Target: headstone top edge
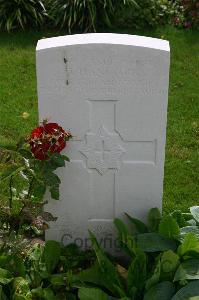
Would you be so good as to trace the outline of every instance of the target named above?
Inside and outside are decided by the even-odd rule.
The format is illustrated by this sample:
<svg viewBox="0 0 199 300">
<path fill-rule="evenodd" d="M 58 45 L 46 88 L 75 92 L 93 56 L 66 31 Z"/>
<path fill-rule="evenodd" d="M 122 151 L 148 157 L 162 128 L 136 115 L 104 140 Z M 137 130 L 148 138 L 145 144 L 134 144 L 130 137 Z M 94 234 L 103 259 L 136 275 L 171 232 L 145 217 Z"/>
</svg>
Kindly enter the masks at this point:
<svg viewBox="0 0 199 300">
<path fill-rule="evenodd" d="M 120 45 L 133 46 L 150 48 L 165 51 L 170 53 L 169 41 L 160 39 L 142 36 L 132 35 L 126 34 L 104 33 L 88 33 L 86 34 L 79 34 L 62 36 L 49 38 L 45 38 L 38 41 L 37 45 L 36 50 L 37 51 L 53 48 L 68 46 L 76 45 L 97 44 L 107 44 Z"/>
</svg>

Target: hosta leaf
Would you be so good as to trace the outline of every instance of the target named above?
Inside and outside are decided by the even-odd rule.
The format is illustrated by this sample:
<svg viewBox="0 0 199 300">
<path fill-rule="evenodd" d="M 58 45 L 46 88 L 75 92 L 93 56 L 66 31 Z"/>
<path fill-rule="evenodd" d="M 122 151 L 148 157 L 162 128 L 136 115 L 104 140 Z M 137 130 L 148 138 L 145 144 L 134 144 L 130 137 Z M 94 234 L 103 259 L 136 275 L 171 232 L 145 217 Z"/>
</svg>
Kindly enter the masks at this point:
<svg viewBox="0 0 199 300">
<path fill-rule="evenodd" d="M 127 216 L 129 220 L 133 225 L 136 229 L 138 233 L 144 233 L 148 232 L 148 229 L 146 225 L 141 221 L 137 219 L 130 216 L 129 214 L 125 213 L 126 217 Z"/>
<path fill-rule="evenodd" d="M 161 281 L 172 281 L 176 270 L 179 265 L 179 257 L 177 254 L 170 250 L 168 250 L 162 254 L 161 261 L 161 277 L 160 275 Z"/>
<path fill-rule="evenodd" d="M 137 235 L 137 241 L 138 245 L 143 251 L 148 252 L 154 252 L 170 250 L 176 251 L 175 250 L 177 247 L 177 245 L 175 241 L 159 234 L 157 233 L 144 233 L 146 234 L 141 234 Z"/>
<path fill-rule="evenodd" d="M 193 251 L 199 253 L 199 242 L 196 235 L 194 233 L 190 232 L 185 237 L 182 243 L 179 247 L 178 250 L 178 254 L 181 256 L 183 256 L 187 254 L 191 251 Z"/>
<path fill-rule="evenodd" d="M 59 243 L 58 242 L 49 240 L 50 241 L 47 241 L 45 245 L 43 254 L 42 258 L 46 265 L 47 269 L 47 270 L 50 274 L 56 267 L 59 261 L 60 256 L 61 252 L 61 247 Z"/>
<path fill-rule="evenodd" d="M 144 286 L 146 277 L 146 254 L 140 249 L 136 249 L 136 255 L 134 259 L 132 261 L 128 270 L 128 274 L 127 281 L 129 291 L 132 287 L 136 287 L 138 290 L 142 290 Z"/>
<path fill-rule="evenodd" d="M 190 208 L 190 211 L 195 220 L 199 223 L 199 206 L 194 206 Z"/>
<path fill-rule="evenodd" d="M 189 283 L 184 287 L 179 290 L 174 296 L 171 300 L 198 300 L 199 298 L 199 280 L 197 280 Z"/>
<path fill-rule="evenodd" d="M 180 240 L 183 240 L 185 238 L 186 234 L 191 232 L 192 234 L 193 232 L 199 241 L 199 227 L 197 226 L 185 226 L 187 227 L 182 227 L 180 230 Z"/>
<path fill-rule="evenodd" d="M 154 285 L 158 283 L 160 279 L 161 269 L 161 264 L 160 257 L 157 262 L 156 266 L 152 275 L 146 282 L 145 286 L 146 290 L 148 290 Z"/>
<path fill-rule="evenodd" d="M 171 282 L 165 281 L 166 282 L 162 282 L 152 287 L 144 296 L 144 300 L 171 300 L 171 297 L 174 295 L 175 291 L 175 287 Z"/>
<path fill-rule="evenodd" d="M 148 214 L 148 226 L 150 231 L 153 232 L 157 232 L 158 230 L 159 224 L 161 220 L 162 217 L 160 212 L 158 208 L 154 208 L 150 209 L 150 210 Z"/>
<path fill-rule="evenodd" d="M 83 287 L 79 289 L 78 294 L 80 300 L 109 300 L 112 298 L 110 297 L 106 294 L 106 293 L 99 289 L 95 288 L 86 288 Z"/>
<path fill-rule="evenodd" d="M 111 286 L 110 285 L 107 281 L 106 279 L 102 274 L 101 270 L 98 264 L 99 263 L 97 263 L 90 268 L 82 271 L 77 275 L 76 276 L 77 279 L 81 281 L 94 284 L 102 287 L 105 288 L 111 292 L 112 290 Z"/>
<path fill-rule="evenodd" d="M 95 252 L 102 275 L 109 285 L 110 286 L 109 289 L 111 289 L 113 293 L 119 294 L 118 293 L 118 288 L 122 288 L 122 286 L 119 274 L 118 273 L 116 267 L 108 258 L 105 254 L 104 252 L 99 245 L 93 233 L 92 232 L 88 232 L 90 233 L 90 237 L 92 244 L 92 246 Z"/>
<path fill-rule="evenodd" d="M 180 231 L 178 224 L 174 218 L 172 216 L 168 215 L 164 217 L 163 217 L 159 225 L 159 232 L 160 234 L 168 237 L 171 238 L 175 237 L 179 235 Z"/>
<path fill-rule="evenodd" d="M 114 223 L 118 231 L 119 240 L 121 249 L 123 249 L 129 256 L 134 255 L 133 250 L 134 244 L 134 240 L 132 236 L 129 232 L 128 229 L 124 223 L 120 219 L 116 219 L 115 218 Z"/>
<path fill-rule="evenodd" d="M 129 236 L 129 232 L 127 227 L 122 220 L 121 220 L 117 218 L 115 218 L 114 221 L 114 223 L 118 231 L 119 236 L 119 240 L 120 239 L 122 243 L 126 243 L 125 242 L 127 239 L 128 234 Z"/>
<path fill-rule="evenodd" d="M 175 276 L 174 281 L 194 280 L 199 279 L 199 259 L 189 259 L 191 260 L 187 260 L 181 263 L 176 272 Z"/>
</svg>

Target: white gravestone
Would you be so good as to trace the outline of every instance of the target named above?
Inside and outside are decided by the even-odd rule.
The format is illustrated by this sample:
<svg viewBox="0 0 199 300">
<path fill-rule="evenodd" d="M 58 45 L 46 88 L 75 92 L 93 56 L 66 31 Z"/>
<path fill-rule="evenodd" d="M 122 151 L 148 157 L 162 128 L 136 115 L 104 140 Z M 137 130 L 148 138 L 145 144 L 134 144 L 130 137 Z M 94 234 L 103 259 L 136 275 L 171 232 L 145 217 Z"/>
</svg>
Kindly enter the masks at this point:
<svg viewBox="0 0 199 300">
<path fill-rule="evenodd" d="M 152 207 L 162 207 L 162 200 L 165 146 L 170 54 L 168 41 L 139 36 L 115 34 L 100 34 L 86 34 L 65 36 L 39 40 L 37 47 L 37 76 L 40 120 L 49 117 L 51 122 L 58 122 L 66 129 L 70 129 L 74 137 L 65 150 L 71 161 L 66 167 L 59 171 L 62 182 L 60 190 L 61 194 L 60 201 L 50 200 L 45 210 L 52 212 L 58 219 L 45 234 L 47 239 L 61 240 L 65 243 L 74 242 L 85 248 L 88 243 L 88 228 L 95 232 L 105 248 L 113 247 L 114 232 L 113 219 L 117 217 L 123 217 L 123 213 L 127 212 L 135 217 L 144 219 L 148 210 Z"/>
</svg>

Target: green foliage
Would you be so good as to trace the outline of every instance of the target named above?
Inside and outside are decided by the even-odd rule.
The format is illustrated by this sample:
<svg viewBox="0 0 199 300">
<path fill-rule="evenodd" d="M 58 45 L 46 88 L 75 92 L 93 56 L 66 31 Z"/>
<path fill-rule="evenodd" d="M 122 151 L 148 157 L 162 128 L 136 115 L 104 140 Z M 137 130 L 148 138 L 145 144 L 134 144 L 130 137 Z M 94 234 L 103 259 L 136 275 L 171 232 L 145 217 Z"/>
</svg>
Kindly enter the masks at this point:
<svg viewBox="0 0 199 300">
<path fill-rule="evenodd" d="M 180 231 L 180 229 L 176 220 L 170 215 L 163 217 L 159 225 L 159 233 L 168 237 L 169 238 L 174 238 L 179 235 Z"/>
<path fill-rule="evenodd" d="M 176 10 L 176 12 L 174 20 L 174 25 L 176 25 L 178 27 L 183 27 L 187 29 L 194 28 L 198 28 L 199 24 L 199 20 L 198 16 L 199 12 L 199 4 L 198 0 L 176 0 L 176 6 L 175 4 Z"/>
<path fill-rule="evenodd" d="M 175 218 L 176 214 L 172 213 L 166 216 L 162 217 L 158 209 L 153 209 L 149 211 L 148 222 L 148 226 L 141 222 L 136 221 L 127 214 L 128 218 L 136 228 L 136 232 L 132 235 L 122 220 L 115 219 L 115 224 L 118 231 L 121 248 L 129 255 L 130 261 L 128 269 L 114 264 L 110 261 L 97 242 L 96 238 L 91 233 L 91 241 L 97 257 L 97 264 L 93 267 L 80 273 L 77 277 L 83 284 L 88 285 L 84 291 L 85 293 L 82 299 L 87 295 L 89 299 L 94 299 L 95 292 L 97 297 L 100 292 L 99 288 L 101 288 L 101 294 L 102 299 L 112 299 L 109 297 L 115 297 L 114 299 L 142 299 L 147 300 L 166 299 L 164 300 L 178 299 L 179 295 L 183 295 L 185 300 L 188 294 L 189 288 L 181 287 L 184 285 L 189 286 L 189 281 L 194 281 L 199 279 L 199 261 L 198 254 L 199 240 L 193 231 L 181 236 L 180 225 L 189 224 L 189 220 L 185 221 L 182 217 Z M 190 208 L 190 211 L 198 212 L 198 207 Z M 194 288 L 193 296 L 199 296 L 196 292 L 197 289 Z M 96 287 L 93 289 L 88 286 L 92 283 Z M 137 233 L 140 231 L 146 231 L 146 233 Z M 133 242 L 129 244 L 129 237 Z M 189 218 L 193 217 L 189 214 Z"/>
<path fill-rule="evenodd" d="M 190 208 L 190 211 L 193 217 L 199 225 L 199 206 L 194 206 Z"/>
<path fill-rule="evenodd" d="M 171 300 L 171 297 L 174 295 L 175 291 L 175 286 L 170 282 L 165 281 L 153 286 L 145 295 L 144 298 L 144 300 L 155 300 L 159 299 L 164 300 Z"/>
<path fill-rule="evenodd" d="M 160 210 L 159 212 L 158 208 L 154 208 L 150 209 L 150 210 L 148 214 L 148 225 L 149 231 L 154 232 L 158 232 L 159 225 L 162 217 L 161 218 Z"/>
<path fill-rule="evenodd" d="M 190 282 L 184 287 L 179 290 L 174 296 L 171 300 L 198 300 L 199 294 L 199 280 L 195 280 L 197 281 Z"/>
<path fill-rule="evenodd" d="M 175 4 L 171 1 L 167 0 L 145 0 L 143 1 L 139 1 L 137 2 L 138 6 L 134 4 L 132 8 L 130 9 L 125 9 L 125 7 L 122 8 L 122 13 L 120 10 L 120 13 L 116 14 L 115 22 L 122 24 L 126 27 L 127 26 L 137 28 L 156 27 L 154 26 L 168 24 L 172 22 L 172 19 L 176 10 Z"/>
<path fill-rule="evenodd" d="M 105 293 L 101 290 L 96 288 L 80 288 L 78 292 L 79 299 L 82 300 L 110 300 L 111 298 Z"/>
<path fill-rule="evenodd" d="M 47 14 L 43 3 L 42 0 L 0 0 L 0 28 L 6 30 L 6 31 L 10 31 L 19 27 L 23 29 L 29 26 L 34 27 L 38 27 L 42 25 Z"/>
<path fill-rule="evenodd" d="M 111 300 L 154 300 L 158 299 L 167 300 L 195 299 L 199 296 L 199 240 L 194 232 L 189 232 L 181 237 L 180 231 L 176 232 L 177 222 L 172 213 L 168 216 L 162 217 L 158 211 L 153 209 L 149 214 L 151 222 L 147 225 L 136 221 L 136 224 L 142 224 L 141 232 L 145 226 L 146 233 L 131 232 L 122 220 L 116 218 L 115 222 L 118 232 L 121 249 L 128 256 L 124 265 L 122 260 L 106 254 L 99 244 L 94 234 L 90 232 L 90 238 L 94 252 L 81 250 L 74 244 L 64 246 L 55 241 L 48 241 L 44 243 L 24 246 L 16 251 L 12 246 L 9 251 L 3 246 L 0 250 L 0 293 L 2 300 L 56 300 L 60 299 L 67 300 L 94 300 L 98 299 Z M 185 217 L 189 228 L 189 219 L 193 216 L 190 214 Z M 197 212 L 199 208 L 195 207 L 189 210 Z M 156 232 L 159 227 L 161 234 Z M 155 232 L 149 232 L 153 227 Z M 155 221 L 158 215 L 159 222 Z"/>
<path fill-rule="evenodd" d="M 48 222 L 58 219 L 49 213 L 42 210 L 45 203 L 43 199 L 47 189 L 49 190 L 53 199 L 58 200 L 59 198 L 59 186 L 61 182 L 58 176 L 54 173 L 57 168 L 65 166 L 65 161 L 69 161 L 68 157 L 59 153 L 49 154 L 49 159 L 45 160 L 39 160 L 34 157 L 26 140 L 21 139 L 16 146 L 11 149 L 1 149 L 0 157 L 4 163 L 0 173 L 0 184 L 6 186 L 8 191 L 7 198 L 4 205 L 1 205 L 0 218 L 1 223 L 0 223 L 4 241 L 11 236 L 12 231 L 18 235 L 32 236 L 37 235 L 42 235 L 44 230 L 48 228 Z"/>
<path fill-rule="evenodd" d="M 66 28 L 69 33 L 76 31 L 80 32 L 95 31 L 101 28 L 119 26 L 128 26 L 131 28 L 142 28 L 173 23 L 178 26 L 183 26 L 187 28 L 198 26 L 197 16 L 198 10 L 197 1 L 193 0 L 188 0 L 184 1 L 178 0 L 174 1 L 164 0 L 146 0 L 142 1 L 132 0 L 83 0 L 22 0 L 0 0 L 0 28 L 8 31 L 19 28 L 38 27 L 42 25 L 58 28 Z"/>
<path fill-rule="evenodd" d="M 156 252 L 170 250 L 175 250 L 177 246 L 175 241 L 157 233 L 147 233 L 145 234 L 139 234 L 137 237 L 137 241 L 138 245 L 143 251 L 148 252 Z"/>
<path fill-rule="evenodd" d="M 70 34 L 73 31 L 96 31 L 99 26 L 105 25 L 111 28 L 111 23 L 114 15 L 116 11 L 120 11 L 121 7 L 126 6 L 131 8 L 132 4 L 137 5 L 136 0 L 120 0 L 116 1 L 110 0 L 84 0 L 86 1 L 78 0 L 47 0 L 47 7 L 50 18 L 51 17 L 53 25 L 60 28 L 67 28 Z"/>
<path fill-rule="evenodd" d="M 60 259 L 61 252 L 61 248 L 59 243 L 55 241 L 47 241 L 45 244 L 45 245 L 42 258 L 46 265 L 47 269 L 48 272 L 51 273 L 53 272 L 57 265 Z"/>
</svg>

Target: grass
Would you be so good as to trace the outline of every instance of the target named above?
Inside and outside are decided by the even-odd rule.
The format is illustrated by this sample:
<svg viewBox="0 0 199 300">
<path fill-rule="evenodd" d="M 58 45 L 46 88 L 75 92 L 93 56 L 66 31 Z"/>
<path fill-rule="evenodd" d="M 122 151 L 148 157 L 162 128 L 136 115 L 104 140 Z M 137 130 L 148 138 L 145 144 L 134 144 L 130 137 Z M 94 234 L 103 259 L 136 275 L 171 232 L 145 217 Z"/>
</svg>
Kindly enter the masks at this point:
<svg viewBox="0 0 199 300">
<path fill-rule="evenodd" d="M 181 209 L 184 211 L 189 207 L 193 205 L 199 205 L 198 189 L 199 179 L 199 94 L 198 90 L 199 74 L 199 35 L 197 31 L 183 31 L 168 27 L 139 33 L 140 34 L 166 39 L 170 41 L 171 47 L 171 66 L 168 117 L 167 136 L 163 206 L 166 213 L 174 209 Z M 4 145 L 16 142 L 20 136 L 27 135 L 30 131 L 38 122 L 37 95 L 36 89 L 35 58 L 35 52 L 36 42 L 40 38 L 59 34 L 53 33 L 30 32 L 24 33 L 21 32 L 12 34 L 0 33 L 0 145 Z M 24 118 L 23 112 L 29 113 L 29 118 Z M 128 31 L 124 30 L 121 32 L 136 33 L 128 30 Z"/>
</svg>

